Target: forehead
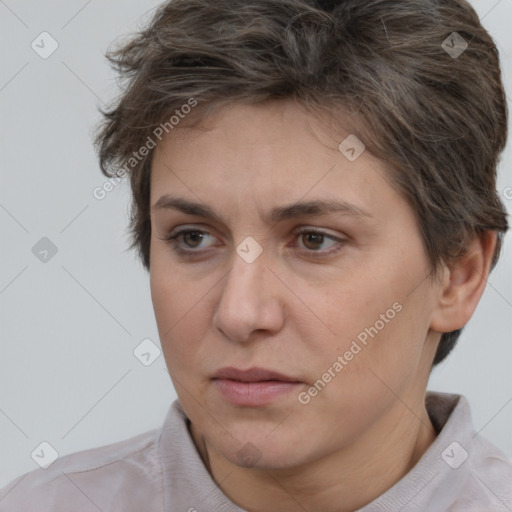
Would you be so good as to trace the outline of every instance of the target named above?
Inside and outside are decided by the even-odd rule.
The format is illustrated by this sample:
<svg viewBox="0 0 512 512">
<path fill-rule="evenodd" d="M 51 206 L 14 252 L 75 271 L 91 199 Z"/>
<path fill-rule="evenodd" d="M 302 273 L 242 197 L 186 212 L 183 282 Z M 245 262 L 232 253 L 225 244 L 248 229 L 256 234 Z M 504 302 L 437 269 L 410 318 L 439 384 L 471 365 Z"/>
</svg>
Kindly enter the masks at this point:
<svg viewBox="0 0 512 512">
<path fill-rule="evenodd" d="M 236 104 L 218 110 L 194 127 L 179 127 L 171 132 L 158 144 L 153 158 L 151 185 L 151 203 L 153 207 L 163 194 L 180 195 L 196 202 L 213 202 L 221 205 L 236 202 L 239 209 L 251 204 L 273 206 L 301 200 L 342 200 L 369 212 L 373 206 L 386 201 L 396 201 L 401 199 L 388 180 L 388 174 L 382 162 L 373 157 L 356 136 L 339 127 L 319 119 L 291 101 L 252 105 Z"/>
<path fill-rule="evenodd" d="M 278 101 L 250 105 L 234 103 L 215 110 L 203 118 L 194 117 L 194 126 L 188 127 L 186 119 L 166 134 L 161 142 L 157 145 L 153 159 L 153 169 L 158 173 L 162 168 L 185 165 L 190 168 L 200 161 L 204 179 L 212 175 L 211 170 L 215 170 L 217 176 L 224 170 L 231 176 L 235 176 L 234 169 L 247 170 L 244 178 L 249 179 L 261 170 L 266 170 L 275 163 L 279 166 L 273 169 L 283 178 L 295 169 L 302 171 L 309 168 L 311 172 L 326 170 L 335 163 L 339 166 L 347 163 L 340 158 L 343 153 L 346 157 L 363 155 L 359 162 L 350 166 L 360 169 L 366 164 L 379 165 L 378 161 L 370 156 L 362 143 L 349 131 L 331 122 L 329 118 L 320 118 L 308 112 L 299 104 L 289 101 Z M 348 137 L 352 144 L 342 144 L 344 153 L 340 152 L 340 144 Z M 301 171 L 302 176 L 307 178 L 310 173 Z"/>
</svg>

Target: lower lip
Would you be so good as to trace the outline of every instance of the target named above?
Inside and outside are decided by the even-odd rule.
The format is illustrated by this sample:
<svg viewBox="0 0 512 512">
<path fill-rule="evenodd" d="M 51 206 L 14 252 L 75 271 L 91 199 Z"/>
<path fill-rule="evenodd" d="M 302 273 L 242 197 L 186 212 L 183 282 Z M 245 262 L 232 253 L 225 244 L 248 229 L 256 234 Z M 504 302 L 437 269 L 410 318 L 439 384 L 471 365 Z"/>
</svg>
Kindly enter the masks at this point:
<svg viewBox="0 0 512 512">
<path fill-rule="evenodd" d="M 234 405 L 243 406 L 262 406 L 270 403 L 276 399 L 297 389 L 301 383 L 297 382 L 271 381 L 249 382 L 244 382 L 228 379 L 214 379 L 213 381 L 225 399 Z"/>
</svg>

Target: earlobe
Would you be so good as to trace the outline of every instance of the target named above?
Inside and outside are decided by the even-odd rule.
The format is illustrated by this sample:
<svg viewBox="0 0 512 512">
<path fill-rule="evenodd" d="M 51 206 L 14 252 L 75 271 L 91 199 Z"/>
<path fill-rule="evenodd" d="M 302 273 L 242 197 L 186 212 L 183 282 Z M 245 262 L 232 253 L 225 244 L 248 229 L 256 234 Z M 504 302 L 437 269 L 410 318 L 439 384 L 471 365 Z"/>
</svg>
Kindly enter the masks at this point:
<svg viewBox="0 0 512 512">
<path fill-rule="evenodd" d="M 493 231 L 484 231 L 476 236 L 469 245 L 465 254 L 451 265 L 445 267 L 445 271 L 440 284 L 438 304 L 432 316 L 430 328 L 437 332 L 448 332 L 456 330 L 462 327 L 468 322 L 476 308 L 485 288 L 491 265 L 492 259 L 496 245 L 497 234 Z"/>
</svg>

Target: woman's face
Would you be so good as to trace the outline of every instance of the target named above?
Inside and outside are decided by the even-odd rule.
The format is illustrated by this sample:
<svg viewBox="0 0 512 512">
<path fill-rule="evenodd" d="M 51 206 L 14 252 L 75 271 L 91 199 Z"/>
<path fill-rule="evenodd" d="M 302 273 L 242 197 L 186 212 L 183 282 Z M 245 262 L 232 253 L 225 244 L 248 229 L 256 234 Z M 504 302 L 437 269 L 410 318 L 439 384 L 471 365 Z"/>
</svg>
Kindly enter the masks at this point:
<svg viewBox="0 0 512 512">
<path fill-rule="evenodd" d="M 383 432 L 408 414 L 421 414 L 425 389 L 438 335 L 429 330 L 439 291 L 428 275 L 427 259 L 412 209 L 387 181 L 384 167 L 365 150 L 356 158 L 359 149 L 350 138 L 339 150 L 338 145 L 350 134 L 334 133 L 290 101 L 248 106 L 236 104 L 217 112 L 203 129 L 175 128 L 157 147 L 152 166 L 150 273 L 152 298 L 163 351 L 177 394 L 194 430 L 213 449 L 236 465 L 275 468 L 291 467 L 310 462 L 353 444 L 370 432 Z"/>
</svg>

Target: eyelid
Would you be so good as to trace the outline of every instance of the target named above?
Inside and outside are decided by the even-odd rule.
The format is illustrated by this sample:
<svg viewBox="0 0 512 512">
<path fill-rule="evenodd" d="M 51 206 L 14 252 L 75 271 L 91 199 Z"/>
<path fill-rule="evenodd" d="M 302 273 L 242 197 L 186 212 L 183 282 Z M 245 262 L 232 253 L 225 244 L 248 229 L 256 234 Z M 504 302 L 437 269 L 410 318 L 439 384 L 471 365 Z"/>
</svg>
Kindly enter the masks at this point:
<svg viewBox="0 0 512 512">
<path fill-rule="evenodd" d="M 339 240 L 345 240 L 347 237 L 342 238 L 338 235 L 327 231 L 322 228 L 319 228 L 315 226 L 300 226 L 292 231 L 293 234 L 311 233 L 316 233 L 321 234 L 327 237 Z"/>
<path fill-rule="evenodd" d="M 218 244 L 214 244 L 203 249 L 185 248 L 180 246 L 177 239 L 180 235 L 191 232 L 195 232 L 219 239 L 207 229 L 193 225 L 180 225 L 165 236 L 159 238 L 172 245 L 174 250 L 180 254 L 192 256 L 190 257 L 204 255 Z M 327 257 L 341 250 L 342 246 L 348 241 L 347 237 L 340 237 L 325 231 L 315 226 L 303 226 L 293 229 L 294 242 L 300 234 L 312 233 L 321 235 L 333 241 L 337 242 L 337 246 L 323 250 L 310 250 L 297 247 L 296 242 L 293 246 L 309 257 L 316 258 Z"/>
<path fill-rule="evenodd" d="M 195 231 L 208 234 L 213 236 L 209 231 L 200 225 L 188 224 L 184 225 L 180 225 L 170 231 L 164 238 L 167 239 L 179 234 L 183 232 Z"/>
<path fill-rule="evenodd" d="M 332 239 L 339 241 L 345 241 L 347 238 L 340 238 L 339 236 L 332 234 L 314 226 L 300 226 L 292 231 L 292 235 L 298 235 L 306 233 L 315 233 L 320 234 Z M 209 231 L 193 225 L 183 225 L 185 226 L 180 226 L 174 229 L 168 234 L 160 239 L 167 240 L 171 239 L 174 237 L 185 232 L 197 232 L 210 235 L 216 237 L 209 232 Z"/>
<path fill-rule="evenodd" d="M 320 250 L 316 251 L 299 248 L 300 251 L 306 254 L 311 257 L 316 257 L 320 258 L 329 256 L 334 254 L 341 250 L 340 244 L 343 245 L 348 241 L 347 237 L 342 237 L 332 234 L 321 229 L 313 226 L 308 227 L 302 226 L 293 231 L 294 237 L 297 237 L 303 234 L 311 233 L 315 234 L 319 234 L 337 243 L 337 245 L 328 249 Z"/>
<path fill-rule="evenodd" d="M 192 226 L 187 225 L 185 226 L 181 226 L 173 230 L 168 234 L 163 237 L 159 237 L 160 239 L 170 243 L 174 242 L 180 235 L 185 234 L 192 232 L 200 233 L 201 234 L 210 236 L 214 238 L 218 238 L 207 230 L 199 228 Z M 192 249 L 185 249 L 185 251 L 192 253 L 194 252 L 198 253 L 201 251 L 195 251 Z"/>
</svg>

